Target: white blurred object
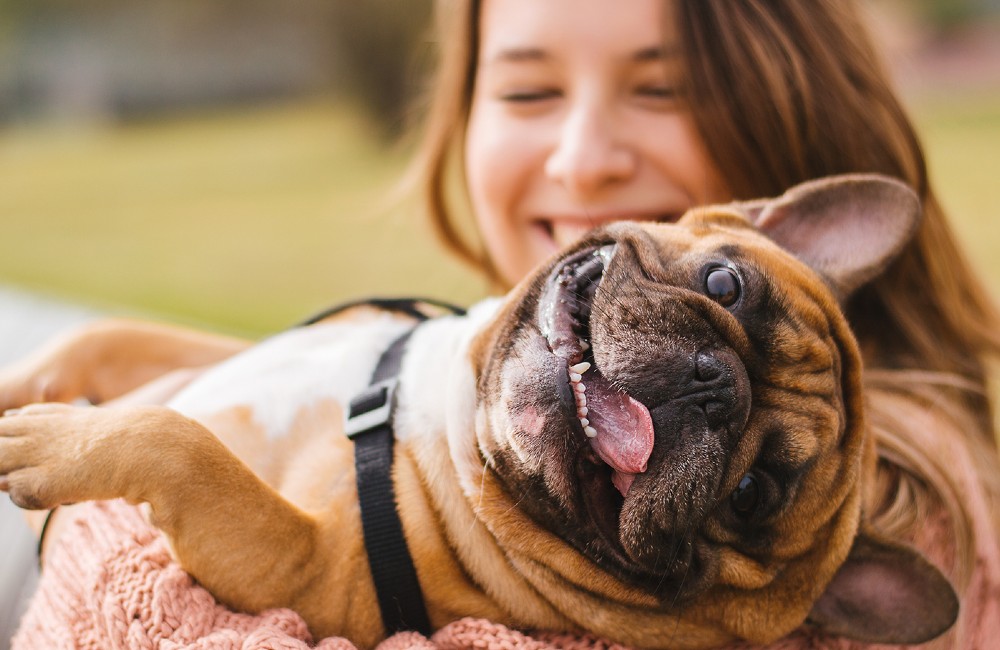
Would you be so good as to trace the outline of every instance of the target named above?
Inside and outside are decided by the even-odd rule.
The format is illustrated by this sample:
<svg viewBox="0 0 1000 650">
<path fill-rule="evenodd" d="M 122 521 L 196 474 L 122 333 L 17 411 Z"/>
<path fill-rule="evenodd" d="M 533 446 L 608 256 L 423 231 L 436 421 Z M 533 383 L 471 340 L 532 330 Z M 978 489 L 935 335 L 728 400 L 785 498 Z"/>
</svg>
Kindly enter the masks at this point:
<svg viewBox="0 0 1000 650">
<path fill-rule="evenodd" d="M 5 495 L 0 495 L 0 650 L 7 650 L 11 638 L 37 583 L 38 574 L 35 537 L 28 527 L 20 510 L 15 507 Z M 57 332 L 94 318 L 98 313 L 83 308 L 36 296 L 26 292 L 0 286 L 0 366 L 9 363 L 25 355 Z"/>
</svg>

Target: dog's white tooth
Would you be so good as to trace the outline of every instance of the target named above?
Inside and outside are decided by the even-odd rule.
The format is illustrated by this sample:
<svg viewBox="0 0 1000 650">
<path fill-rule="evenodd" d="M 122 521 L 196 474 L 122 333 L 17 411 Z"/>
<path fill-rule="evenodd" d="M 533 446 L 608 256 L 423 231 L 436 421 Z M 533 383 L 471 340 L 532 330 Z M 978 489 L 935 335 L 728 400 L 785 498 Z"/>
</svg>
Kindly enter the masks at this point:
<svg viewBox="0 0 1000 650">
<path fill-rule="evenodd" d="M 587 407 L 587 399 L 585 393 L 577 393 L 577 404 L 581 407 Z"/>
<path fill-rule="evenodd" d="M 574 383 L 574 390 L 578 392 L 579 393 L 584 393 L 586 390 L 586 386 L 581 382 Z"/>
<path fill-rule="evenodd" d="M 589 426 L 590 425 L 590 421 L 586 418 L 584 417 L 580 417 L 579 420 L 581 424 L 585 427 Z"/>
<path fill-rule="evenodd" d="M 578 417 L 583 418 L 584 418 L 588 415 L 589 411 L 589 410 L 586 406 L 582 406 L 578 408 L 577 413 Z"/>
<path fill-rule="evenodd" d="M 593 438 L 597 436 L 597 430 L 593 427 L 587 426 L 583 429 L 588 438 Z"/>
<path fill-rule="evenodd" d="M 581 339 L 579 339 L 579 344 L 582 351 L 586 351 L 590 349 L 590 344 L 585 341 Z"/>
<path fill-rule="evenodd" d="M 572 373 L 576 373 L 580 375 L 584 374 L 588 370 L 590 369 L 591 365 L 589 362 L 581 362 L 570 367 L 569 369 Z"/>
<path fill-rule="evenodd" d="M 582 375 L 576 372 L 571 372 L 569 376 L 571 381 L 575 383 L 581 381 L 582 377 Z"/>
</svg>

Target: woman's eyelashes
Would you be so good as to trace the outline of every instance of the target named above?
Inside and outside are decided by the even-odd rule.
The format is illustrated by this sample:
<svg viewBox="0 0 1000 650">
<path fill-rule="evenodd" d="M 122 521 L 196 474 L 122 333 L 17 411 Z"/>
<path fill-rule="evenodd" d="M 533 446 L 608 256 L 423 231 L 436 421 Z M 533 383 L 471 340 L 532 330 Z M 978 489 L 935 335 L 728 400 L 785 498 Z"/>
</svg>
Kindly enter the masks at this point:
<svg viewBox="0 0 1000 650">
<path fill-rule="evenodd" d="M 517 103 L 535 103 L 559 98 L 564 95 L 562 90 L 551 88 L 529 89 L 503 92 L 498 95 L 498 99 L 504 102 Z M 632 91 L 635 97 L 652 102 L 671 103 L 675 101 L 679 95 L 676 87 L 671 85 L 643 85 L 636 88 Z"/>
<path fill-rule="evenodd" d="M 672 97 L 676 96 L 676 90 L 673 86 L 667 85 L 645 85 L 637 88 L 635 93 L 642 95 L 654 97 Z"/>
<path fill-rule="evenodd" d="M 635 91 L 636 95 L 647 98 L 660 100 L 671 101 L 678 97 L 678 92 L 676 87 L 671 85 L 650 85 L 638 87 Z"/>
<path fill-rule="evenodd" d="M 562 96 L 562 92 L 556 89 L 542 88 L 534 89 L 514 90 L 500 93 L 498 97 L 500 101 L 515 104 L 526 104 L 539 103 L 558 98 Z"/>
<path fill-rule="evenodd" d="M 656 110 L 671 110 L 677 106 L 680 95 L 678 84 L 665 82 L 637 83 L 631 91 L 632 95 L 641 107 Z"/>
</svg>

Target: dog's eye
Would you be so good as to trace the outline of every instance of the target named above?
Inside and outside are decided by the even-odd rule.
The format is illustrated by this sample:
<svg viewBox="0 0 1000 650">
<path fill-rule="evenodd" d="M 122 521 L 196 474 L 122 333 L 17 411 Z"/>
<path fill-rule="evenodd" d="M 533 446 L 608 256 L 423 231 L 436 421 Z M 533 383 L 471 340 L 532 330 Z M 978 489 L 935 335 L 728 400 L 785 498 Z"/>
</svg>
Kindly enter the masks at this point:
<svg viewBox="0 0 1000 650">
<path fill-rule="evenodd" d="M 753 473 L 749 473 L 743 477 L 731 496 L 732 507 L 736 513 L 742 516 L 749 516 L 756 510 L 760 497 L 760 488 L 758 479 Z"/>
<path fill-rule="evenodd" d="M 708 271 L 705 277 L 705 291 L 706 295 L 724 307 L 731 307 L 739 300 L 741 292 L 739 279 L 734 271 L 725 267 L 716 267 Z"/>
</svg>

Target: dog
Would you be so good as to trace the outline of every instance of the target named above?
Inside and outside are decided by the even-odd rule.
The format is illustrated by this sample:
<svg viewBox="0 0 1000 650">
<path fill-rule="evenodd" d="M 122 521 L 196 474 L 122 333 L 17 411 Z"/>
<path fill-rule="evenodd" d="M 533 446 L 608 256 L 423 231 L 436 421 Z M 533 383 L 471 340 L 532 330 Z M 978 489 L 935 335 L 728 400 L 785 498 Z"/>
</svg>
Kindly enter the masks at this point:
<svg viewBox="0 0 1000 650">
<path fill-rule="evenodd" d="M 618 223 L 598 229 L 553 258 L 503 298 L 483 301 L 461 316 L 440 316 L 415 327 L 403 357 L 395 399 L 393 481 L 401 524 L 433 627 L 465 616 L 486 618 L 520 628 L 583 631 L 630 645 L 652 648 L 708 648 L 739 640 L 767 644 L 803 625 L 871 643 L 918 643 L 941 635 L 957 619 L 958 599 L 945 577 L 914 550 L 880 537 L 865 520 L 865 490 L 874 478 L 874 445 L 865 428 L 860 353 L 839 305 L 886 266 L 916 231 L 922 209 L 914 192 L 898 181 L 875 175 L 848 175 L 807 182 L 774 199 L 694 209 L 674 224 Z M 409 317 L 361 306 L 277 335 L 206 370 L 161 405 L 105 407 L 46 403 L 13 410 L 0 419 L 0 485 L 22 508 L 47 509 L 66 503 L 119 498 L 145 505 L 182 566 L 220 601 L 245 612 L 288 606 L 302 615 L 315 636 L 344 635 L 364 648 L 386 636 L 359 515 L 353 443 L 343 432 L 349 401 L 366 388 L 380 353 L 414 324 Z"/>
</svg>

